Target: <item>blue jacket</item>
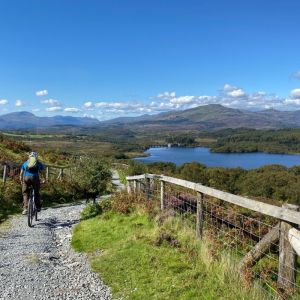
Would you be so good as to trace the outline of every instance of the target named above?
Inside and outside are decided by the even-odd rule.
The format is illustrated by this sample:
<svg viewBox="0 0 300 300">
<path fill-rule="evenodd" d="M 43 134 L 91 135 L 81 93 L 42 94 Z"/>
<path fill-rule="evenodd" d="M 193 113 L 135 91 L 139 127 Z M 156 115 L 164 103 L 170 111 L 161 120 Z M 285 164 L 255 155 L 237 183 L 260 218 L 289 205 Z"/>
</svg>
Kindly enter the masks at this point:
<svg viewBox="0 0 300 300">
<path fill-rule="evenodd" d="M 40 162 L 38 160 L 38 171 L 37 171 L 33 173 L 29 172 L 27 169 L 28 161 L 24 162 L 21 168 L 23 171 L 24 169 L 24 175 L 22 176 L 29 176 L 34 177 L 39 176 L 39 172 L 43 171 L 45 169 L 44 165 Z"/>
</svg>

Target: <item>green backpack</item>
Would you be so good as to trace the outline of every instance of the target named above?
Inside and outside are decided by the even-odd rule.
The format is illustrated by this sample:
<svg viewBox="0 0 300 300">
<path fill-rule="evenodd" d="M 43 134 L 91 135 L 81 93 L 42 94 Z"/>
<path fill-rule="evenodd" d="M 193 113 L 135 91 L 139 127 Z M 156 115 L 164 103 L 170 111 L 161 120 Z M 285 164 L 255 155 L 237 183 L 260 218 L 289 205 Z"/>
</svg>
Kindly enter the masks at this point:
<svg viewBox="0 0 300 300">
<path fill-rule="evenodd" d="M 27 171 L 31 173 L 35 173 L 38 172 L 39 169 L 38 165 L 38 161 L 36 157 L 30 157 L 27 162 Z"/>
</svg>

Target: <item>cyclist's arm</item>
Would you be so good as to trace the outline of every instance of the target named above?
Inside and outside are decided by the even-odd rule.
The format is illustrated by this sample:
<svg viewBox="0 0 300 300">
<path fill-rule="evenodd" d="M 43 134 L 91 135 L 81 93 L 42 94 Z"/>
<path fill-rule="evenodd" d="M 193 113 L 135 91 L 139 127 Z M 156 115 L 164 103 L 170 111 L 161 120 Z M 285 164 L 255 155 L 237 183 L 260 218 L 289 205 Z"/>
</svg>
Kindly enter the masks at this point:
<svg viewBox="0 0 300 300">
<path fill-rule="evenodd" d="M 22 169 L 21 167 L 20 175 L 20 179 L 21 183 L 23 183 L 24 171 L 23 167 Z"/>
</svg>

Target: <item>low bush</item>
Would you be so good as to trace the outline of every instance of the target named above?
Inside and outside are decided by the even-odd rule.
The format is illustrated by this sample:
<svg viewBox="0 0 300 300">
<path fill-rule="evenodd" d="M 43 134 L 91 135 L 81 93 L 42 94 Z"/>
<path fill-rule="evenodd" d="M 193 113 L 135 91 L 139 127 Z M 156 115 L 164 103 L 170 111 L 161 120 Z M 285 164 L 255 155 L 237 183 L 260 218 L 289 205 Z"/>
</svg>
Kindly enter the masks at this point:
<svg viewBox="0 0 300 300">
<path fill-rule="evenodd" d="M 13 180 L 9 181 L 8 180 L 5 184 L 1 183 L 0 186 L 0 223 L 6 219 L 9 215 L 13 214 L 18 213 L 21 211 L 22 205 L 22 197 L 21 188 L 19 183 Z"/>
<path fill-rule="evenodd" d="M 142 174 L 147 173 L 147 166 L 144 164 L 134 160 L 130 160 L 132 161 L 129 161 L 129 168 L 127 170 L 127 174 L 130 176 L 134 175 L 138 175 Z"/>
<path fill-rule="evenodd" d="M 156 210 L 155 205 L 153 201 L 149 201 L 144 198 L 142 194 L 138 195 L 128 193 L 125 191 L 121 191 L 123 192 L 117 193 L 111 198 L 111 205 L 112 211 L 123 214 L 129 214 L 135 210 L 136 208 L 140 208 L 150 215 L 151 216 L 153 216 Z"/>
<path fill-rule="evenodd" d="M 97 203 L 89 203 L 83 210 L 80 215 L 81 219 L 82 220 L 86 220 L 95 217 L 100 214 L 102 213 L 102 209 L 100 205 Z"/>
</svg>

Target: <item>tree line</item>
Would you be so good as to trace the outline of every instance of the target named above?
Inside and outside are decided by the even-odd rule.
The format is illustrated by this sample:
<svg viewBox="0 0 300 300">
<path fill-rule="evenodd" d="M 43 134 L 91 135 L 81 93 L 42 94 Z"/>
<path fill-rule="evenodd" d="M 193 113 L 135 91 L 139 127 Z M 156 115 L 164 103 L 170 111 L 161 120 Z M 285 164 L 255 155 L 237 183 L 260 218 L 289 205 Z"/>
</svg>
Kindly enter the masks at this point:
<svg viewBox="0 0 300 300">
<path fill-rule="evenodd" d="M 287 202 L 300 205 L 300 166 L 288 168 L 281 165 L 268 165 L 255 169 L 247 170 L 240 168 L 207 167 L 197 162 L 186 163 L 178 167 L 173 163 L 159 162 L 148 164 L 144 164 L 134 161 L 132 161 L 128 170 L 129 175 L 148 173 L 163 174 L 180 178 L 190 181 L 198 183 L 235 194 L 253 197 L 263 201 L 271 201 L 272 203 Z"/>
</svg>

